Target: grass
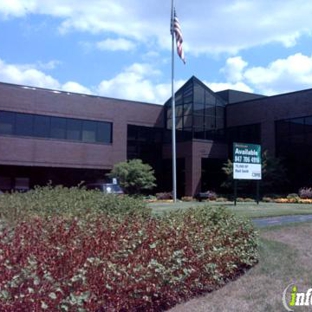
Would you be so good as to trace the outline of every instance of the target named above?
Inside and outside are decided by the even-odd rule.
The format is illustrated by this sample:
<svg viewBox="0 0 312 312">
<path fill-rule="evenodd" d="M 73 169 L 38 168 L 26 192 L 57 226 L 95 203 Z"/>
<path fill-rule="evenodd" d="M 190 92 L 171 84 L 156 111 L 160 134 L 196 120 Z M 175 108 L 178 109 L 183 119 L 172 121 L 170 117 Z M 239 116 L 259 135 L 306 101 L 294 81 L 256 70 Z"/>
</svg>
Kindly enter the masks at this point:
<svg viewBox="0 0 312 312">
<path fill-rule="evenodd" d="M 260 243 L 259 247 L 260 259 L 259 264 L 237 280 L 230 283 L 218 290 L 185 303 L 181 304 L 170 310 L 170 312 L 193 312 L 210 311 L 214 312 L 229 311 L 239 311 L 243 312 L 254 311 L 258 312 L 277 311 L 286 311 L 282 304 L 282 295 L 285 288 L 291 283 L 295 283 L 299 290 L 305 291 L 312 287 L 312 264 L 311 259 L 312 255 L 310 238 L 312 235 L 312 223 L 306 223 L 304 224 L 296 224 L 279 227 L 266 228 L 260 231 Z M 311 306 L 309 307 L 300 307 L 297 311 L 311 311 Z"/>
<path fill-rule="evenodd" d="M 311 247 L 312 223 L 295 223 L 282 226 L 273 226 L 266 228 L 260 230 L 259 252 L 260 256 L 259 264 L 237 280 L 228 284 L 220 289 L 204 296 L 179 305 L 169 311 L 172 312 L 191 312 L 212 311 L 210 312 L 237 311 L 245 312 L 252 311 L 260 312 L 275 311 L 284 311 L 285 309 L 282 304 L 282 298 L 283 290 L 291 283 L 296 283 L 296 286 L 304 291 L 312 287 L 312 254 Z M 308 204 L 265 203 L 261 202 L 257 205 L 256 203 L 244 203 L 238 202 L 236 206 L 231 202 L 222 203 L 216 202 L 203 203 L 193 202 L 179 202 L 175 203 L 156 203 L 150 204 L 154 213 L 162 213 L 166 211 L 181 209 L 185 209 L 191 206 L 210 205 L 216 205 L 225 206 L 238 215 L 242 217 L 251 218 L 272 217 L 277 216 L 312 214 L 312 205 Z M 311 311 L 311 307 L 299 307 L 300 311 Z"/>
<path fill-rule="evenodd" d="M 236 207 L 233 202 L 219 202 L 211 201 L 209 202 L 188 202 L 166 203 L 152 203 L 148 204 L 153 210 L 153 212 L 158 214 L 167 211 L 182 209 L 184 209 L 195 206 L 207 205 L 220 206 L 224 206 L 240 216 L 250 218 L 272 217 L 274 216 L 297 215 L 312 214 L 312 204 L 298 204 L 276 203 L 268 203 L 260 202 L 258 206 L 256 202 L 238 202 Z"/>
</svg>

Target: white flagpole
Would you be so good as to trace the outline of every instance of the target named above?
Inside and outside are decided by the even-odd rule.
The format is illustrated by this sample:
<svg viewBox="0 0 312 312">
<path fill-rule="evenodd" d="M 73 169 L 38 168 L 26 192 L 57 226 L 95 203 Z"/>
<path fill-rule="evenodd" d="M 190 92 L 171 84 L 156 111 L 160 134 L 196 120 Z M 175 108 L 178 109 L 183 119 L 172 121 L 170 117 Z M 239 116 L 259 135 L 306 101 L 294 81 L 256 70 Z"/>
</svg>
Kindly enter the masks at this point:
<svg viewBox="0 0 312 312">
<path fill-rule="evenodd" d="M 173 199 L 174 203 L 176 202 L 177 198 L 177 189 L 176 168 L 176 124 L 175 103 L 174 82 L 174 28 L 174 0 L 172 0 L 171 7 L 171 24 L 172 46 L 172 104 L 171 102 L 172 110 L 172 169 L 173 191 Z"/>
</svg>

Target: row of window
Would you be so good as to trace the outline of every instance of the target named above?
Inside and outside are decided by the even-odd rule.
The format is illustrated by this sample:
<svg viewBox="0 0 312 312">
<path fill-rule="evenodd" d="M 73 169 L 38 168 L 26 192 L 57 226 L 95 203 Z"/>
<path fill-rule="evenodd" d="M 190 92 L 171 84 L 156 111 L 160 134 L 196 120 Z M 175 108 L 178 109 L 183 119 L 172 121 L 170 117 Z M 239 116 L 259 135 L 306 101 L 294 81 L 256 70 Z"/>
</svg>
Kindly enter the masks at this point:
<svg viewBox="0 0 312 312">
<path fill-rule="evenodd" d="M 77 119 L 31 114 L 20 113 L 4 111 L 0 111 L 0 135 L 7 135 L 29 137 L 46 138 L 94 143 L 101 143 L 108 144 L 112 143 L 112 123 L 108 122 Z"/>
</svg>

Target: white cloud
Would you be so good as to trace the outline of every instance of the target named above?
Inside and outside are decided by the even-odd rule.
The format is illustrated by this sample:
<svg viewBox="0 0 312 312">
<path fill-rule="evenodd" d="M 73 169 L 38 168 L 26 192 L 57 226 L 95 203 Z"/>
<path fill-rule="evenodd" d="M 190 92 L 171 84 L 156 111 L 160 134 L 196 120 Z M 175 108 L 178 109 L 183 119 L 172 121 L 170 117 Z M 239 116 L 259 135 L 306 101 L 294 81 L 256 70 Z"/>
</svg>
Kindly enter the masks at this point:
<svg viewBox="0 0 312 312">
<path fill-rule="evenodd" d="M 87 94 L 92 94 L 92 91 L 88 88 L 78 83 L 73 81 L 69 81 L 62 85 L 61 88 L 64 92 L 65 91 L 76 93 Z"/>
<path fill-rule="evenodd" d="M 312 84 L 312 55 L 308 56 L 301 54 L 300 52 L 283 59 L 278 59 L 270 63 L 266 66 L 251 66 L 240 56 L 228 58 L 225 65 L 221 70 L 224 76 L 226 82 L 205 82 L 212 90 L 217 91 L 228 89 L 232 89 L 242 91 L 259 93 L 265 95 L 270 95 L 290 92 L 306 88 L 311 88 Z"/>
<path fill-rule="evenodd" d="M 304 34 L 311 34 L 312 24 L 311 14 L 312 10 L 311 2 L 304 0 L 260 0 L 254 1 L 238 0 L 234 1 L 222 0 L 216 2 L 196 0 L 177 3 L 177 10 L 185 41 L 184 47 L 188 54 L 195 55 L 217 53 L 237 53 L 243 49 L 277 42 L 287 47 L 295 45 L 298 39 Z M 165 2 L 161 7 L 158 0 L 150 0 L 142 5 L 142 0 L 106 0 L 104 4 L 102 0 L 55 0 L 51 1 L 33 0 L 12 0 L 0 2 L 0 15 L 8 18 L 18 17 L 30 14 L 42 14 L 59 18 L 59 30 L 64 34 L 73 31 L 88 32 L 88 33 L 120 36 L 126 40 L 133 39 L 148 44 L 157 44 L 158 49 L 170 49 L 169 21 L 170 11 L 170 2 Z"/>
<path fill-rule="evenodd" d="M 127 51 L 134 50 L 136 46 L 133 41 L 128 40 L 126 39 L 120 38 L 118 39 L 107 39 L 97 43 L 96 45 L 98 49 L 102 50 L 113 51 Z"/>
<path fill-rule="evenodd" d="M 221 70 L 222 74 L 223 72 L 225 76 L 227 80 L 228 81 L 235 81 L 233 82 L 240 81 L 243 77 L 243 71 L 245 67 L 249 64 L 247 62 L 243 60 L 241 56 L 236 56 L 238 57 L 233 57 L 229 58 L 226 60 L 226 64 Z"/>
<path fill-rule="evenodd" d="M 46 74 L 40 70 L 36 69 L 36 65 L 32 65 L 28 64 L 27 65 L 11 64 L 6 63 L 0 59 L 0 81 L 10 83 L 29 86 L 43 88 L 65 91 L 79 93 L 88 94 L 92 93 L 90 89 L 76 82 L 70 81 L 62 84 L 56 79 L 51 76 Z M 50 64 L 49 62 L 46 64 Z"/>
<path fill-rule="evenodd" d="M 279 59 L 272 62 L 266 67 L 252 67 L 247 69 L 244 74 L 245 80 L 266 94 L 274 94 L 284 92 L 293 91 L 304 88 L 310 88 L 312 84 L 312 56 L 306 56 L 300 53 L 298 53 L 288 57 L 285 59 Z"/>
<path fill-rule="evenodd" d="M 231 90 L 235 90 L 239 91 L 246 92 L 254 93 L 254 90 L 249 86 L 243 82 L 230 83 L 230 82 L 219 83 L 211 82 L 206 82 L 206 84 L 209 88 L 215 92 L 231 89 Z"/>
<path fill-rule="evenodd" d="M 47 75 L 40 71 L 35 68 L 35 66 L 31 67 L 31 65 L 22 65 L 6 64 L 4 61 L 0 60 L 0 81 L 11 83 L 41 87 L 47 88 L 56 89 L 60 88 L 60 85 L 58 81 L 49 75 Z"/>
<path fill-rule="evenodd" d="M 162 75 L 160 71 L 156 69 L 150 64 L 142 64 L 136 63 L 124 69 L 125 70 L 109 80 L 103 80 L 97 87 L 90 88 L 74 81 L 69 81 L 62 84 L 56 79 L 40 70 L 36 69 L 37 65 L 25 64 L 27 65 L 13 64 L 8 64 L 0 59 L 0 81 L 10 83 L 35 87 L 44 88 L 70 92 L 86 94 L 96 94 L 107 97 L 112 97 L 129 100 L 162 104 L 171 96 L 171 83 L 156 83 L 152 80 L 157 79 Z M 186 82 L 182 80 L 176 80 L 175 84 L 176 90 Z"/>
<path fill-rule="evenodd" d="M 113 78 L 108 80 L 103 80 L 99 85 L 97 91 L 98 94 L 105 96 L 120 98 L 131 100 L 144 101 L 154 103 L 163 103 L 165 98 L 169 97 L 170 91 L 170 85 L 162 84 L 153 84 L 151 77 L 155 78 L 161 74 L 159 71 L 154 69 L 152 65 L 146 64 L 140 64 L 136 63 L 128 67 L 122 72 L 117 75 Z"/>
<path fill-rule="evenodd" d="M 2 17 L 7 18 L 14 16 L 20 17 L 25 15 L 29 12 L 31 12 L 35 11 L 37 1 L 35 0 L 34 1 L 30 0 L 12 0 L 8 1 L 0 1 L 0 16 L 4 16 Z"/>
</svg>

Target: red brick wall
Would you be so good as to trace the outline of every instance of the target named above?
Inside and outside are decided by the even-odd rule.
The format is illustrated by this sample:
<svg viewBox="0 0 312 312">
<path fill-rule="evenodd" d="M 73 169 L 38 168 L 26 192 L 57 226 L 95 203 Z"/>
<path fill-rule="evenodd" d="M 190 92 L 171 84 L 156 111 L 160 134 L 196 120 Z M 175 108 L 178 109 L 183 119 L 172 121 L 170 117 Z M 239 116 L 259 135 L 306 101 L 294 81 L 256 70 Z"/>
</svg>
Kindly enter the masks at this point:
<svg viewBox="0 0 312 312">
<path fill-rule="evenodd" d="M 269 97 L 237 104 L 227 105 L 227 126 L 230 127 L 257 123 L 261 123 L 262 148 L 263 150 L 268 149 L 273 155 L 275 152 L 275 120 L 279 120 L 289 118 L 293 118 L 312 115 L 312 89 Z"/>
<path fill-rule="evenodd" d="M 101 168 L 108 169 L 118 162 L 126 160 L 127 150 L 127 124 L 133 124 L 147 126 L 163 126 L 163 118 L 162 105 L 158 105 L 92 96 L 41 89 L 26 88 L 14 85 L 0 83 L 0 110 L 56 116 L 113 122 L 113 145 L 90 144 L 30 138 L 17 138 L 0 136 L 0 164 L 36 166 L 52 166 L 86 168 Z"/>
</svg>

